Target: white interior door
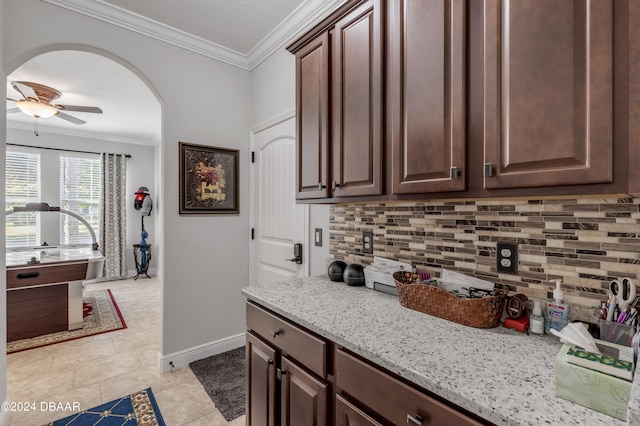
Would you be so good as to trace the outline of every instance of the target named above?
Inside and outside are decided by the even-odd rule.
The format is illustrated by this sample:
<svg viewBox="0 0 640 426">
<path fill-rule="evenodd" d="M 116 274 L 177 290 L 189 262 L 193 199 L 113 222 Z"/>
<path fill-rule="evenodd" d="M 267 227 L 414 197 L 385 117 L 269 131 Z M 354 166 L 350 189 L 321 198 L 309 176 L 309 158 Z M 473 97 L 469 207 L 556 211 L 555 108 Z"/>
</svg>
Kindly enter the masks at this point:
<svg viewBox="0 0 640 426">
<path fill-rule="evenodd" d="M 252 149 L 254 153 L 254 163 L 252 163 L 252 219 L 253 237 L 250 256 L 252 265 L 250 273 L 251 285 L 262 285 L 307 275 L 308 252 L 305 228 L 308 208 L 304 205 L 295 204 L 295 173 L 296 169 L 295 119 L 292 117 L 278 123 L 256 131 L 252 135 Z M 298 243 L 302 244 L 302 265 L 288 260 L 294 258 L 294 245 Z"/>
</svg>

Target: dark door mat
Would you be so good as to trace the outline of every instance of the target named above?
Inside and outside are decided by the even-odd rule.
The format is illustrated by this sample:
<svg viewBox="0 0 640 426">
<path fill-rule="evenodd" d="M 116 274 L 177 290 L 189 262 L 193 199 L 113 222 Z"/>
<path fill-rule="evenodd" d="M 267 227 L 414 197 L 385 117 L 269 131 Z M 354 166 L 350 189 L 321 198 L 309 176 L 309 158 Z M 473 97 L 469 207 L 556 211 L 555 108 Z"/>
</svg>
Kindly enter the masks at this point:
<svg viewBox="0 0 640 426">
<path fill-rule="evenodd" d="M 245 414 L 245 346 L 238 348 L 200 360 L 193 362 L 189 366 L 204 388 L 216 407 L 227 421 L 231 421 L 240 416 Z"/>
</svg>

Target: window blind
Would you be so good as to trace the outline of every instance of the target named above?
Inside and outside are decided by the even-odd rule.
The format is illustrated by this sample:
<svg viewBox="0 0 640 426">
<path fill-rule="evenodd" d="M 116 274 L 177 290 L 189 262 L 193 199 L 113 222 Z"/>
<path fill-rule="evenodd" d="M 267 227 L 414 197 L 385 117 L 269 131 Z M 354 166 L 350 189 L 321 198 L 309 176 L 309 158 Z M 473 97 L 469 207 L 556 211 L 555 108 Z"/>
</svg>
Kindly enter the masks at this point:
<svg viewBox="0 0 640 426">
<path fill-rule="evenodd" d="M 6 210 L 10 210 L 17 206 L 24 206 L 28 202 L 40 202 L 40 154 L 35 152 L 22 152 L 6 151 Z M 6 216 L 6 247 L 15 247 L 39 245 L 39 214 L 32 212 L 20 212 Z"/>
<path fill-rule="evenodd" d="M 100 156 L 66 156 L 60 155 L 60 207 L 78 214 L 90 223 L 97 237 L 99 233 L 100 225 L 101 170 Z M 68 215 L 60 214 L 60 244 L 90 244 L 92 240 L 88 229 L 76 219 Z"/>
</svg>

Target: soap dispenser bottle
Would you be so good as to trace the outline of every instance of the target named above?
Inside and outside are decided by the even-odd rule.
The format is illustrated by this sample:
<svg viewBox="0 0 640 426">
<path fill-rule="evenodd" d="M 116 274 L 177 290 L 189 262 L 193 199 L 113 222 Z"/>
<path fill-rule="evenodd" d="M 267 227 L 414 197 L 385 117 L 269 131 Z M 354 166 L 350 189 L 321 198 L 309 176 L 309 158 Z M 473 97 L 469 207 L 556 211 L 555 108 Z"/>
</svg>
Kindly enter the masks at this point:
<svg viewBox="0 0 640 426">
<path fill-rule="evenodd" d="M 559 279 L 550 281 L 555 282 L 556 289 L 553 292 L 554 301 L 547 304 L 547 318 L 545 331 L 549 334 L 551 328 L 561 331 L 568 323 L 568 312 L 569 308 L 568 304 L 564 303 L 564 296 L 561 287 L 562 281 Z"/>
<path fill-rule="evenodd" d="M 542 314 L 542 310 L 541 305 L 539 300 L 535 300 L 534 305 L 530 319 L 530 325 L 529 330 L 531 334 L 539 335 L 543 335 L 544 333 L 545 326 L 544 322 L 544 318 Z"/>
</svg>

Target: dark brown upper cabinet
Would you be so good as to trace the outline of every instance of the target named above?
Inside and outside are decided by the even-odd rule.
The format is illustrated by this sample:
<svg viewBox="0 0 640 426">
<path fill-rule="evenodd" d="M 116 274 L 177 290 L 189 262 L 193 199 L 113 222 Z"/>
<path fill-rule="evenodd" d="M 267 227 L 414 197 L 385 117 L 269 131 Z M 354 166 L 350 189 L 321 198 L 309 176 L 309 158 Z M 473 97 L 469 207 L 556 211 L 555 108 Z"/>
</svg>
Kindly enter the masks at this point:
<svg viewBox="0 0 640 426">
<path fill-rule="evenodd" d="M 639 36 L 640 8 L 635 2 L 552 0 L 347 0 L 326 18 L 287 47 L 297 58 L 298 200 L 321 203 L 448 198 L 517 197 L 640 193 L 640 138 Z"/>
<path fill-rule="evenodd" d="M 466 156 L 465 125 L 465 74 L 466 0 L 431 0 L 427 1 L 389 0 L 390 46 L 388 50 L 390 99 L 388 117 L 392 148 L 392 194 L 427 193 L 449 191 L 465 190 Z"/>
<path fill-rule="evenodd" d="M 384 65 L 382 56 L 383 36 L 381 19 L 382 15 L 380 0 L 370 0 L 364 2 L 337 21 L 333 30 L 332 59 L 332 120 L 333 137 L 331 142 L 332 152 L 332 189 L 334 197 L 373 195 L 383 194 L 383 171 L 382 155 L 383 127 L 383 87 L 382 80 Z"/>
<path fill-rule="evenodd" d="M 297 167 L 297 200 L 337 199 L 346 197 L 377 196 L 385 191 L 383 132 L 385 127 L 384 118 L 384 56 L 383 6 L 380 0 L 348 0 L 328 17 L 287 47 L 296 57 Z"/>
<path fill-rule="evenodd" d="M 329 39 L 327 33 L 323 33 L 296 52 L 296 70 L 297 150 L 297 199 L 308 199 L 325 198 L 329 196 L 329 157 L 329 126 Z"/>
<path fill-rule="evenodd" d="M 484 2 L 484 163 L 484 187 L 488 189 L 607 183 L 613 181 L 613 62 L 613 2 L 606 0 L 578 1 L 536 0 L 489 0 Z"/>
</svg>

